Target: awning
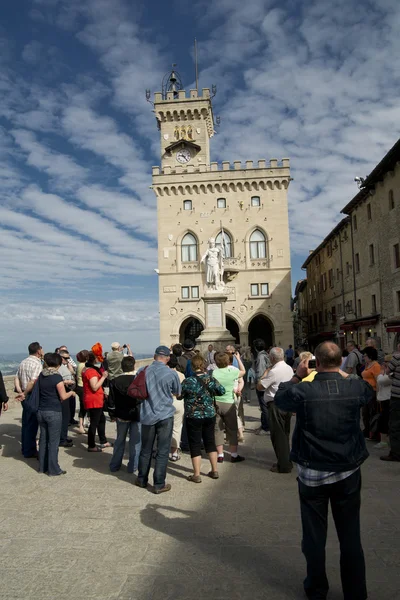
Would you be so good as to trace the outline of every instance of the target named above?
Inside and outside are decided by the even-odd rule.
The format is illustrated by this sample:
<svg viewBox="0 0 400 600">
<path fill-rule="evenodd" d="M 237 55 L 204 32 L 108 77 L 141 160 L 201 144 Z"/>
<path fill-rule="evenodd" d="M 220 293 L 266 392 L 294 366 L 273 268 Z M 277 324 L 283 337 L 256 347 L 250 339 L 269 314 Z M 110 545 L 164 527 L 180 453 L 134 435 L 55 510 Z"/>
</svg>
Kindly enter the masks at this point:
<svg viewBox="0 0 400 600">
<path fill-rule="evenodd" d="M 358 324 L 354 324 L 344 323 L 340 325 L 340 329 L 343 331 L 351 331 L 358 328 Z"/>
<path fill-rule="evenodd" d="M 367 319 L 369 320 L 365 320 L 359 321 L 357 322 L 357 326 L 368 326 L 375 325 L 377 321 L 377 319 Z"/>
<path fill-rule="evenodd" d="M 396 325 L 398 326 L 390 326 L 386 327 L 386 332 L 389 333 L 400 333 L 400 325 Z"/>
</svg>

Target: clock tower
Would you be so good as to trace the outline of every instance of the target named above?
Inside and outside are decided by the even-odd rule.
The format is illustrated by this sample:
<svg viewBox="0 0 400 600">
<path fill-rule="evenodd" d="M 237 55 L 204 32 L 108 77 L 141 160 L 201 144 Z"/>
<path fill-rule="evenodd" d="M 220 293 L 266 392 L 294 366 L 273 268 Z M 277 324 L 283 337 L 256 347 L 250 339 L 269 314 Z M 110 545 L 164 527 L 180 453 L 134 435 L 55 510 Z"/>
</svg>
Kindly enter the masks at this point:
<svg viewBox="0 0 400 600">
<path fill-rule="evenodd" d="M 268 346 L 273 344 L 285 347 L 293 341 L 287 195 L 290 178 L 289 160 L 259 160 L 255 166 L 252 160 L 219 163 L 210 161 L 210 141 L 215 131 L 210 89 L 184 91 L 177 71 L 173 71 L 164 78 L 161 92 L 155 92 L 154 111 L 160 133 L 161 166 L 153 167 L 153 189 L 157 198 L 158 230 L 158 259 L 161 343 L 168 345 L 192 338 L 202 350 L 209 343 L 222 347 L 230 340 L 245 345 L 261 337 Z M 212 288 L 206 274 L 207 250 L 215 246 L 221 249 L 220 279 L 218 290 Z"/>
<path fill-rule="evenodd" d="M 155 94 L 154 108 L 161 135 L 161 168 L 173 168 L 180 165 L 197 167 L 201 164 L 210 165 L 210 139 L 214 134 L 214 123 L 210 93 L 209 89 L 204 89 L 202 95 L 199 95 L 197 90 L 191 90 L 188 97 L 185 91 L 177 88 L 181 87 L 179 75 L 173 70 L 169 77 L 169 84 L 163 92 Z"/>
</svg>

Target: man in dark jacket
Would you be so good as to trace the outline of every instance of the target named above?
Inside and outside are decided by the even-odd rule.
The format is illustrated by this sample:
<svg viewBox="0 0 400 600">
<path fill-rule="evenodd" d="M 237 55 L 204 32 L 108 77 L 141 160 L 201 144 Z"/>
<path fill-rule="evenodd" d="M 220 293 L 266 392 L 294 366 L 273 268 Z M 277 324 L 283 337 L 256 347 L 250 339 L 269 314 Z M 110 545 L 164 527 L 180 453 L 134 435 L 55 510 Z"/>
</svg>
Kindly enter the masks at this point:
<svg viewBox="0 0 400 600">
<path fill-rule="evenodd" d="M 253 345 L 256 355 L 253 368 L 255 373 L 256 383 L 256 387 L 261 381 L 261 380 L 267 376 L 268 370 L 271 366 L 271 362 L 268 354 L 265 349 L 265 342 L 261 339 L 255 339 Z M 255 430 L 256 435 L 265 435 L 269 434 L 269 425 L 268 408 L 266 403 L 264 400 L 264 390 L 256 389 L 256 392 L 261 412 L 261 426 Z"/>
<path fill-rule="evenodd" d="M 135 376 L 135 360 L 133 356 L 125 356 L 121 362 L 122 373 L 110 381 L 110 389 L 109 393 L 108 406 L 110 417 L 116 419 L 117 425 L 117 438 L 114 444 L 113 455 L 109 467 L 111 472 L 119 471 L 121 467 L 125 449 L 126 436 L 129 432 L 129 460 L 127 469 L 129 473 L 134 473 L 138 468 L 138 464 L 141 445 L 141 433 L 139 401 L 127 395 L 127 391 Z"/>
<path fill-rule="evenodd" d="M 291 460 L 297 464 L 300 501 L 303 534 L 302 549 L 307 561 L 307 576 L 304 582 L 304 588 L 309 600 L 325 600 L 329 588 L 325 567 L 325 551 L 328 517 L 328 506 L 330 501 L 341 550 L 341 575 L 344 600 L 363 600 L 367 599 L 364 556 L 360 536 L 360 501 L 361 479 L 360 466 L 368 456 L 364 437 L 360 427 L 360 408 L 371 400 L 374 393 L 370 385 L 359 378 L 348 377 L 340 372 L 341 349 L 333 342 L 324 342 L 315 349 L 317 375 L 313 381 L 301 383 L 301 379 L 308 374 L 308 361 L 302 361 L 290 382 L 281 384 L 275 396 L 275 403 L 281 410 L 296 412 L 296 425 L 292 442 Z"/>
</svg>

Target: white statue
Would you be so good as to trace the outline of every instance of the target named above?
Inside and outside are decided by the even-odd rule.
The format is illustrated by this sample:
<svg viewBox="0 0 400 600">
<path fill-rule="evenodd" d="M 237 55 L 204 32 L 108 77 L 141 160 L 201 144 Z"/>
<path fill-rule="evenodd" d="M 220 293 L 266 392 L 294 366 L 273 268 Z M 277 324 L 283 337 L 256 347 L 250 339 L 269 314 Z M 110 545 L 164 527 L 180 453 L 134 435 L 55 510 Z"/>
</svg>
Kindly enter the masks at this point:
<svg viewBox="0 0 400 600">
<path fill-rule="evenodd" d="M 206 281 L 208 286 L 215 290 L 223 288 L 224 258 L 223 252 L 220 247 L 216 246 L 214 238 L 209 238 L 209 246 L 205 254 L 201 259 L 201 263 L 206 262 Z"/>
</svg>

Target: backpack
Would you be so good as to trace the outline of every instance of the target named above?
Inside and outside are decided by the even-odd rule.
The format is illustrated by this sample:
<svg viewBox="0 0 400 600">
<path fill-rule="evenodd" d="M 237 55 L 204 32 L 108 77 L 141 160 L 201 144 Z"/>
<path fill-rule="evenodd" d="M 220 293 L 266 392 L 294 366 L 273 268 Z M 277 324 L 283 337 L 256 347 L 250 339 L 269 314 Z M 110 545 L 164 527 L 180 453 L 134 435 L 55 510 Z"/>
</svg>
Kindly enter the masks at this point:
<svg viewBox="0 0 400 600">
<path fill-rule="evenodd" d="M 130 385 L 127 391 L 127 395 L 137 400 L 141 400 L 142 401 L 148 399 L 148 392 L 146 382 L 146 373 L 147 367 L 146 367 L 138 373 Z"/>
<path fill-rule="evenodd" d="M 356 372 L 357 376 L 362 377 L 362 375 L 361 374 L 364 369 L 364 365 L 363 364 L 361 355 L 359 351 L 358 350 L 354 350 L 351 352 L 354 352 L 356 354 L 358 361 L 356 364 Z"/>
</svg>

